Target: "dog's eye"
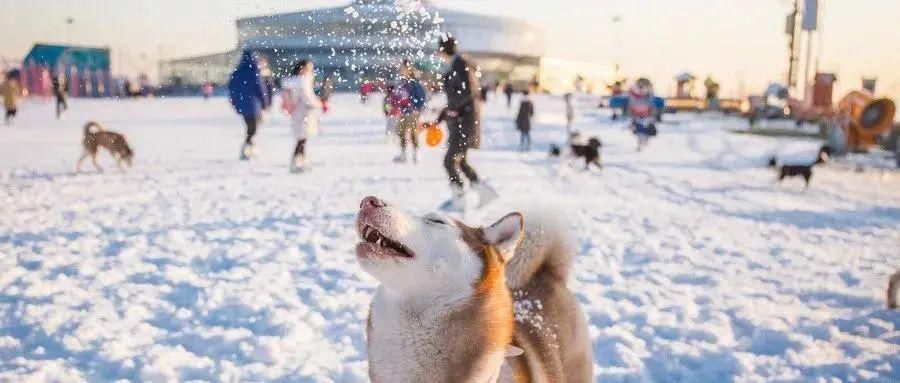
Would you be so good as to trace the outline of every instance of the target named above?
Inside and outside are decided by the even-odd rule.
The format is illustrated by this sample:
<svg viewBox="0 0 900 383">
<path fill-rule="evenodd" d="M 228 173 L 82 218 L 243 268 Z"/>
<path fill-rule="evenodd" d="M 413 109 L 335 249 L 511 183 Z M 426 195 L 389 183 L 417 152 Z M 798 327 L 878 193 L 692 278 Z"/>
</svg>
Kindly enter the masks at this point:
<svg viewBox="0 0 900 383">
<path fill-rule="evenodd" d="M 423 218 L 427 221 L 427 222 L 435 224 L 446 225 L 449 223 L 439 216 L 435 215 L 428 215 Z"/>
</svg>

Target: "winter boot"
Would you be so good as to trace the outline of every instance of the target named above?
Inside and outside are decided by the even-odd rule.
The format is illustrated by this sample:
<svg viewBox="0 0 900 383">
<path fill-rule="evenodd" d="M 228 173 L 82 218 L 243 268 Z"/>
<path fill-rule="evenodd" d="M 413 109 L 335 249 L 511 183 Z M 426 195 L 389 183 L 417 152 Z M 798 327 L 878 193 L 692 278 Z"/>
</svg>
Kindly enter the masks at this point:
<svg viewBox="0 0 900 383">
<path fill-rule="evenodd" d="M 294 155 L 291 159 L 289 169 L 290 173 L 294 173 L 294 174 L 302 172 L 303 170 L 301 162 L 302 162 L 302 157 L 299 155 Z"/>
<path fill-rule="evenodd" d="M 476 192 L 479 197 L 478 208 L 479 208 L 491 203 L 499 197 L 499 195 L 491 186 L 486 183 L 484 181 L 472 184 L 472 190 Z"/>
<path fill-rule="evenodd" d="M 460 187 L 456 185 L 452 185 L 451 187 L 453 194 L 451 198 L 440 205 L 439 209 L 443 211 L 450 212 L 460 212 L 460 213 L 465 211 L 465 194 L 464 190 Z"/>
<path fill-rule="evenodd" d="M 405 150 L 400 152 L 402 153 L 401 154 L 395 157 L 393 160 L 394 163 L 405 163 L 407 160 L 407 156 Z"/>
<path fill-rule="evenodd" d="M 250 158 L 249 154 L 251 145 L 245 143 L 242 147 L 240 153 L 240 160 L 243 161 L 248 161 Z"/>
</svg>

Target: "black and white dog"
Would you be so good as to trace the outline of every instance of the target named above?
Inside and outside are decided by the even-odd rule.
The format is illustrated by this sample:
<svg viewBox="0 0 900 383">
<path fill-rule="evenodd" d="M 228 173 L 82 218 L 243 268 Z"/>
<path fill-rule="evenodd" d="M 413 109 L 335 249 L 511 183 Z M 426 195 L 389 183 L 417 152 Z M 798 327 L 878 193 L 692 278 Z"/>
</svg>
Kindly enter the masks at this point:
<svg viewBox="0 0 900 383">
<path fill-rule="evenodd" d="M 568 146 L 564 148 L 557 145 L 550 145 L 550 157 L 567 157 L 571 159 L 583 159 L 585 164 L 585 170 L 589 169 L 590 165 L 594 165 L 598 168 L 602 168 L 600 148 L 602 148 L 602 143 L 597 137 L 591 137 L 585 142 L 580 133 L 575 132 L 570 135 Z"/>
<path fill-rule="evenodd" d="M 829 160 L 833 149 L 826 145 L 820 148 L 815 161 L 810 164 L 783 164 L 779 165 L 776 157 L 774 156 L 770 158 L 768 165 L 771 168 L 775 169 L 778 173 L 778 182 L 781 183 L 785 178 L 796 177 L 803 177 L 807 188 L 809 187 L 809 183 L 813 173 L 813 168 L 815 165 L 822 164 Z"/>
</svg>

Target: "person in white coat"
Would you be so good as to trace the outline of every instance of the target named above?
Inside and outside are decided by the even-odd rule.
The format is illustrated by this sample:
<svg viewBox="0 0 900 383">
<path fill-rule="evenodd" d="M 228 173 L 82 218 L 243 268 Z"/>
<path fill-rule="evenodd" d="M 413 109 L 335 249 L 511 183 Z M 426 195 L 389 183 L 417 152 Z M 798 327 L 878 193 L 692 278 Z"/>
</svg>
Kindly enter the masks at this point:
<svg viewBox="0 0 900 383">
<path fill-rule="evenodd" d="M 290 163 L 291 172 L 298 172 L 308 169 L 309 163 L 305 147 L 309 138 L 313 137 L 318 133 L 319 115 L 322 108 L 322 101 L 314 94 L 314 64 L 309 60 L 304 59 L 297 63 L 292 70 L 292 75 L 283 81 L 283 108 L 291 117 L 291 126 L 296 145 Z"/>
</svg>

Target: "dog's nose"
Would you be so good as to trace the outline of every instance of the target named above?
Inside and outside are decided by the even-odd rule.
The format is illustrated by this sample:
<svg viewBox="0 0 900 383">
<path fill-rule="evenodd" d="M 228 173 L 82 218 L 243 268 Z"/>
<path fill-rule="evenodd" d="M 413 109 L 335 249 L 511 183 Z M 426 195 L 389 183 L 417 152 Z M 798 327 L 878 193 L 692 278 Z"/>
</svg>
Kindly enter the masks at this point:
<svg viewBox="0 0 900 383">
<path fill-rule="evenodd" d="M 360 209 L 364 209 L 368 207 L 373 208 L 378 208 L 386 206 L 385 202 L 373 196 L 368 196 L 363 199 L 360 205 Z"/>
</svg>

